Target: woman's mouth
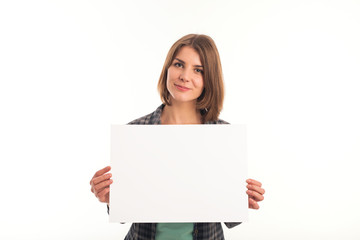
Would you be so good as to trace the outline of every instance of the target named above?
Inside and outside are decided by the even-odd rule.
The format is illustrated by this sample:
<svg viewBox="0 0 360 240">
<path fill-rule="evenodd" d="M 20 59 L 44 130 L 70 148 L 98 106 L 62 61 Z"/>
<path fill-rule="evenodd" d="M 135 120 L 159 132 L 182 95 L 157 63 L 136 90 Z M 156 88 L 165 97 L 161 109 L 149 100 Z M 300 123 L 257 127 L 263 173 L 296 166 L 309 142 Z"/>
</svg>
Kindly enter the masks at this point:
<svg viewBox="0 0 360 240">
<path fill-rule="evenodd" d="M 177 89 L 181 91 L 187 91 L 191 89 L 188 88 L 180 85 L 174 84 Z"/>
</svg>

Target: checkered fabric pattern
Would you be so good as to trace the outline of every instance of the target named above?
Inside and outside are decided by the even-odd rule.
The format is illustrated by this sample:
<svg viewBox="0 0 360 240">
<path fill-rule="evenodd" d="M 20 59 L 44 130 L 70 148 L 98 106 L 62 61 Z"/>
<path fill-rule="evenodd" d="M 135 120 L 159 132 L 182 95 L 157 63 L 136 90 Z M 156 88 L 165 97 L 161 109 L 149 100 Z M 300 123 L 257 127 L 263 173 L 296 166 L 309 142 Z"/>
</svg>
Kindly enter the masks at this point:
<svg viewBox="0 0 360 240">
<path fill-rule="evenodd" d="M 224 240 L 223 230 L 221 224 L 222 223 L 194 223 L 193 240 Z M 129 231 L 124 240 L 155 240 L 156 232 L 156 223 L 133 223 L 131 226 Z M 132 121 L 128 124 L 141 125 L 145 125 L 147 124 L 152 125 L 157 124 L 161 124 L 160 117 L 165 104 L 162 104 L 152 113 Z M 207 122 L 204 124 L 230 124 L 225 121 L 218 119 L 220 120 Z M 242 223 L 240 222 L 236 223 L 224 223 L 229 229 Z"/>
</svg>

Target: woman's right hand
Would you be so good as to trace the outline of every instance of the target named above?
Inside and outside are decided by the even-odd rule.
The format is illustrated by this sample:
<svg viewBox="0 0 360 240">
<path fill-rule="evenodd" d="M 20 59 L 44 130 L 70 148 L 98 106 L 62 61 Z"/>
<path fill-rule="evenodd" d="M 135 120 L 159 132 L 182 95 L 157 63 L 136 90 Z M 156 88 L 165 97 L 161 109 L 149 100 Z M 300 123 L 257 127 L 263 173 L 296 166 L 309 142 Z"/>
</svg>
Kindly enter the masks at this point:
<svg viewBox="0 0 360 240">
<path fill-rule="evenodd" d="M 113 182 L 112 178 L 111 180 L 112 174 L 108 173 L 111 169 L 110 165 L 96 172 L 90 182 L 91 188 L 91 192 L 93 192 L 100 202 L 109 203 L 109 197 L 110 187 L 109 187 Z"/>
</svg>

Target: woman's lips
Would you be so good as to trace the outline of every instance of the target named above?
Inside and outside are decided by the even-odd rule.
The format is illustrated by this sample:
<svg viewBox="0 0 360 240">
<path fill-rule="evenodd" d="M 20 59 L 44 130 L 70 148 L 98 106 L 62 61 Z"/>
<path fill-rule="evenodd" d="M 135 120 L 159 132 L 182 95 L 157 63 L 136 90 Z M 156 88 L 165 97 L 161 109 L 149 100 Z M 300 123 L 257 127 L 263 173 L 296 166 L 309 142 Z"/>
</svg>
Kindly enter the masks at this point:
<svg viewBox="0 0 360 240">
<path fill-rule="evenodd" d="M 174 84 L 176 88 L 180 90 L 181 91 L 187 91 L 191 89 L 184 87 L 180 85 Z"/>
</svg>

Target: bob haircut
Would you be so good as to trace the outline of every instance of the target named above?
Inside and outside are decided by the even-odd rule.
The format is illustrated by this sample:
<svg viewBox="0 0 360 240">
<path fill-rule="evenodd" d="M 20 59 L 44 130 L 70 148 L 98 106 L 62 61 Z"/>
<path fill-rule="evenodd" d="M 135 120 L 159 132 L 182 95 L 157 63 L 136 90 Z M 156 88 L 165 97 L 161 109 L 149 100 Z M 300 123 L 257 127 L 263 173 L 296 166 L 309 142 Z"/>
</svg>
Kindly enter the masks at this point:
<svg viewBox="0 0 360 240">
<path fill-rule="evenodd" d="M 221 110 L 222 110 L 224 95 L 224 89 L 222 68 L 218 51 L 214 41 L 209 36 L 196 34 L 190 34 L 181 38 L 173 44 L 168 53 L 158 82 L 158 89 L 162 102 L 166 105 L 171 105 L 170 98 L 170 94 L 167 88 L 167 77 L 168 69 L 181 48 L 185 46 L 191 47 L 199 54 L 201 63 L 203 67 L 204 90 L 198 98 L 196 106 L 202 116 L 203 123 L 210 121 L 217 121 Z"/>
</svg>

